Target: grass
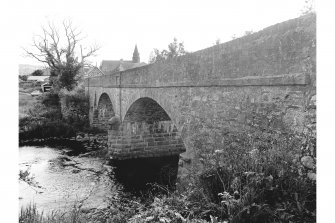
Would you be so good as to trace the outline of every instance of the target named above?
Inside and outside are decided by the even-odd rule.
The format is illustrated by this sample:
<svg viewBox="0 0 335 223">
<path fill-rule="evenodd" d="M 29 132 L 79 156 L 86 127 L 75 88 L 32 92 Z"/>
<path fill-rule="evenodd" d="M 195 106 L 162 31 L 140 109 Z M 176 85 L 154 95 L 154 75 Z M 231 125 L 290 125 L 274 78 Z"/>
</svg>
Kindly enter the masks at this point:
<svg viewBox="0 0 335 223">
<path fill-rule="evenodd" d="M 89 216 L 88 215 L 81 212 L 80 209 L 74 206 L 71 210 L 66 212 L 56 211 L 50 213 L 50 214 L 46 215 L 42 212 L 39 212 L 34 204 L 31 204 L 26 207 L 22 207 L 19 214 L 19 222 L 22 223 L 71 223 L 90 222 Z"/>
<path fill-rule="evenodd" d="M 19 118 L 20 118 L 24 117 L 28 115 L 29 109 L 33 108 L 33 106 L 37 101 L 37 99 L 29 94 L 20 92 L 19 95 Z"/>
<path fill-rule="evenodd" d="M 27 84 L 23 84 L 19 85 L 19 92 L 28 93 L 30 93 L 34 91 L 35 90 L 39 90 L 41 89 L 41 85 L 36 83 L 25 83 Z"/>
</svg>

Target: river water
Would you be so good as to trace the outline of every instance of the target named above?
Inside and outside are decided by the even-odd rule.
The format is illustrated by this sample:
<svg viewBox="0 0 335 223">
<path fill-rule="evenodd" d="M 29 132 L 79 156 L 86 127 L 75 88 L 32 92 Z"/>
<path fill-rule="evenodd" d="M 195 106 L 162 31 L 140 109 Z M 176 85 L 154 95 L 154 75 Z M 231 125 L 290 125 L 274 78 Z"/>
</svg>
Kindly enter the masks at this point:
<svg viewBox="0 0 335 223">
<path fill-rule="evenodd" d="M 22 171 L 29 170 L 30 174 L 29 176 L 33 178 L 34 185 L 30 185 L 24 181 L 19 180 L 19 206 L 23 207 L 32 203 L 36 204 L 37 209 L 46 213 L 53 211 L 70 209 L 75 204 L 82 204 L 82 209 L 105 208 L 108 204 L 108 197 L 115 195 L 117 191 L 115 184 L 111 179 L 109 175 L 110 167 L 104 164 L 104 160 L 97 158 L 76 156 L 74 157 L 64 155 L 64 151 L 46 147 L 19 147 L 19 169 Z"/>
</svg>

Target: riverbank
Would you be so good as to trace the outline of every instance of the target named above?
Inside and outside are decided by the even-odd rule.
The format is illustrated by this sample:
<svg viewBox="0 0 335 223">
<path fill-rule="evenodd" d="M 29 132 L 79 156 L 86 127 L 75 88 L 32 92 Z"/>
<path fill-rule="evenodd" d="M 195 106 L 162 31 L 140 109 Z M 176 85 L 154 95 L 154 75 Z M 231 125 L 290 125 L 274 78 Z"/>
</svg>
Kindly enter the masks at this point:
<svg viewBox="0 0 335 223">
<path fill-rule="evenodd" d="M 67 148 L 67 155 L 77 156 L 78 155 L 84 155 L 89 153 L 94 154 L 91 152 L 107 152 L 107 134 L 95 134 L 79 133 L 74 137 L 58 137 L 36 138 L 29 138 L 19 139 L 19 147 L 26 146 L 35 146 L 39 147 L 48 146 L 54 148 Z"/>
</svg>

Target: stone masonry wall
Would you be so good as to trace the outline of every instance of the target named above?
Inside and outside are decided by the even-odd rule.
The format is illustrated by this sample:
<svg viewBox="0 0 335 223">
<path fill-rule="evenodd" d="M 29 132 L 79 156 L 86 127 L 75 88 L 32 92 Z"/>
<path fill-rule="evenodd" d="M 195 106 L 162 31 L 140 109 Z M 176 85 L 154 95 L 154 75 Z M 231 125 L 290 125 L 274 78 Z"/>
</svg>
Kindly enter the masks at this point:
<svg viewBox="0 0 335 223">
<path fill-rule="evenodd" d="M 146 122 L 138 123 L 123 123 L 119 131 L 115 131 L 109 130 L 108 137 L 109 156 L 117 160 L 127 159 L 132 158 L 155 157 L 178 155 L 186 150 L 182 140 L 179 135 L 175 126 L 169 121 L 163 121 L 152 124 L 147 124 Z"/>
<path fill-rule="evenodd" d="M 131 106 L 140 98 L 149 98 L 157 102 L 171 119 L 186 148 L 185 156 L 192 157 L 195 141 L 202 137 L 205 144 L 223 147 L 222 140 L 227 132 L 238 131 L 252 131 L 250 124 L 265 125 L 260 120 L 256 120 L 257 114 L 265 115 L 269 110 L 274 112 L 277 117 L 294 131 L 305 131 L 306 127 L 315 129 L 316 119 L 316 20 L 315 15 L 311 14 L 269 27 L 257 33 L 199 51 L 171 60 L 125 71 L 118 74 L 95 78 L 90 78 L 86 83 L 86 88 L 92 102 L 95 94 L 99 98 L 102 93 L 107 93 L 110 97 L 116 113 L 123 121 Z M 273 129 L 280 128 L 280 123 L 275 120 L 267 125 Z"/>
<path fill-rule="evenodd" d="M 314 77 L 316 68 L 316 22 L 315 15 L 312 14 L 278 24 L 267 28 L 254 34 L 243 37 L 205 49 L 174 59 L 127 71 L 122 74 L 122 84 L 131 86 L 140 84 L 154 86 L 167 86 L 173 84 L 188 84 L 200 85 L 205 82 L 213 80 L 213 83 L 218 80 L 230 78 L 236 78 L 258 76 L 273 76 L 285 74 L 305 73 Z"/>
</svg>

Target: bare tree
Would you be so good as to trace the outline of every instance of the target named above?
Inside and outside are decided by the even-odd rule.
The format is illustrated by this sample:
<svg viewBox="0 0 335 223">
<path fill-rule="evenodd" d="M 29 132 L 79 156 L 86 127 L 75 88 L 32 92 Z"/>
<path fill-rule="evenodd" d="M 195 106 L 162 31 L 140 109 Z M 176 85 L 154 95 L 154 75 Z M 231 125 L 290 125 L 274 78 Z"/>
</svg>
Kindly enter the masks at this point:
<svg viewBox="0 0 335 223">
<path fill-rule="evenodd" d="M 53 24 L 49 23 L 46 27 L 42 27 L 42 35 L 38 35 L 34 37 L 31 51 L 25 48 L 24 47 L 25 54 L 49 66 L 53 82 L 54 88 L 64 88 L 71 90 L 75 85 L 77 76 L 80 71 L 87 63 L 87 58 L 91 56 L 95 56 L 95 54 L 99 48 L 97 45 L 90 47 L 84 54 L 82 48 L 79 44 L 82 39 L 81 36 L 81 32 L 76 28 L 74 28 L 71 21 L 63 21 L 62 27 L 64 33 L 60 33 L 58 29 Z M 79 54 L 80 49 L 80 56 L 75 56 Z"/>
</svg>

